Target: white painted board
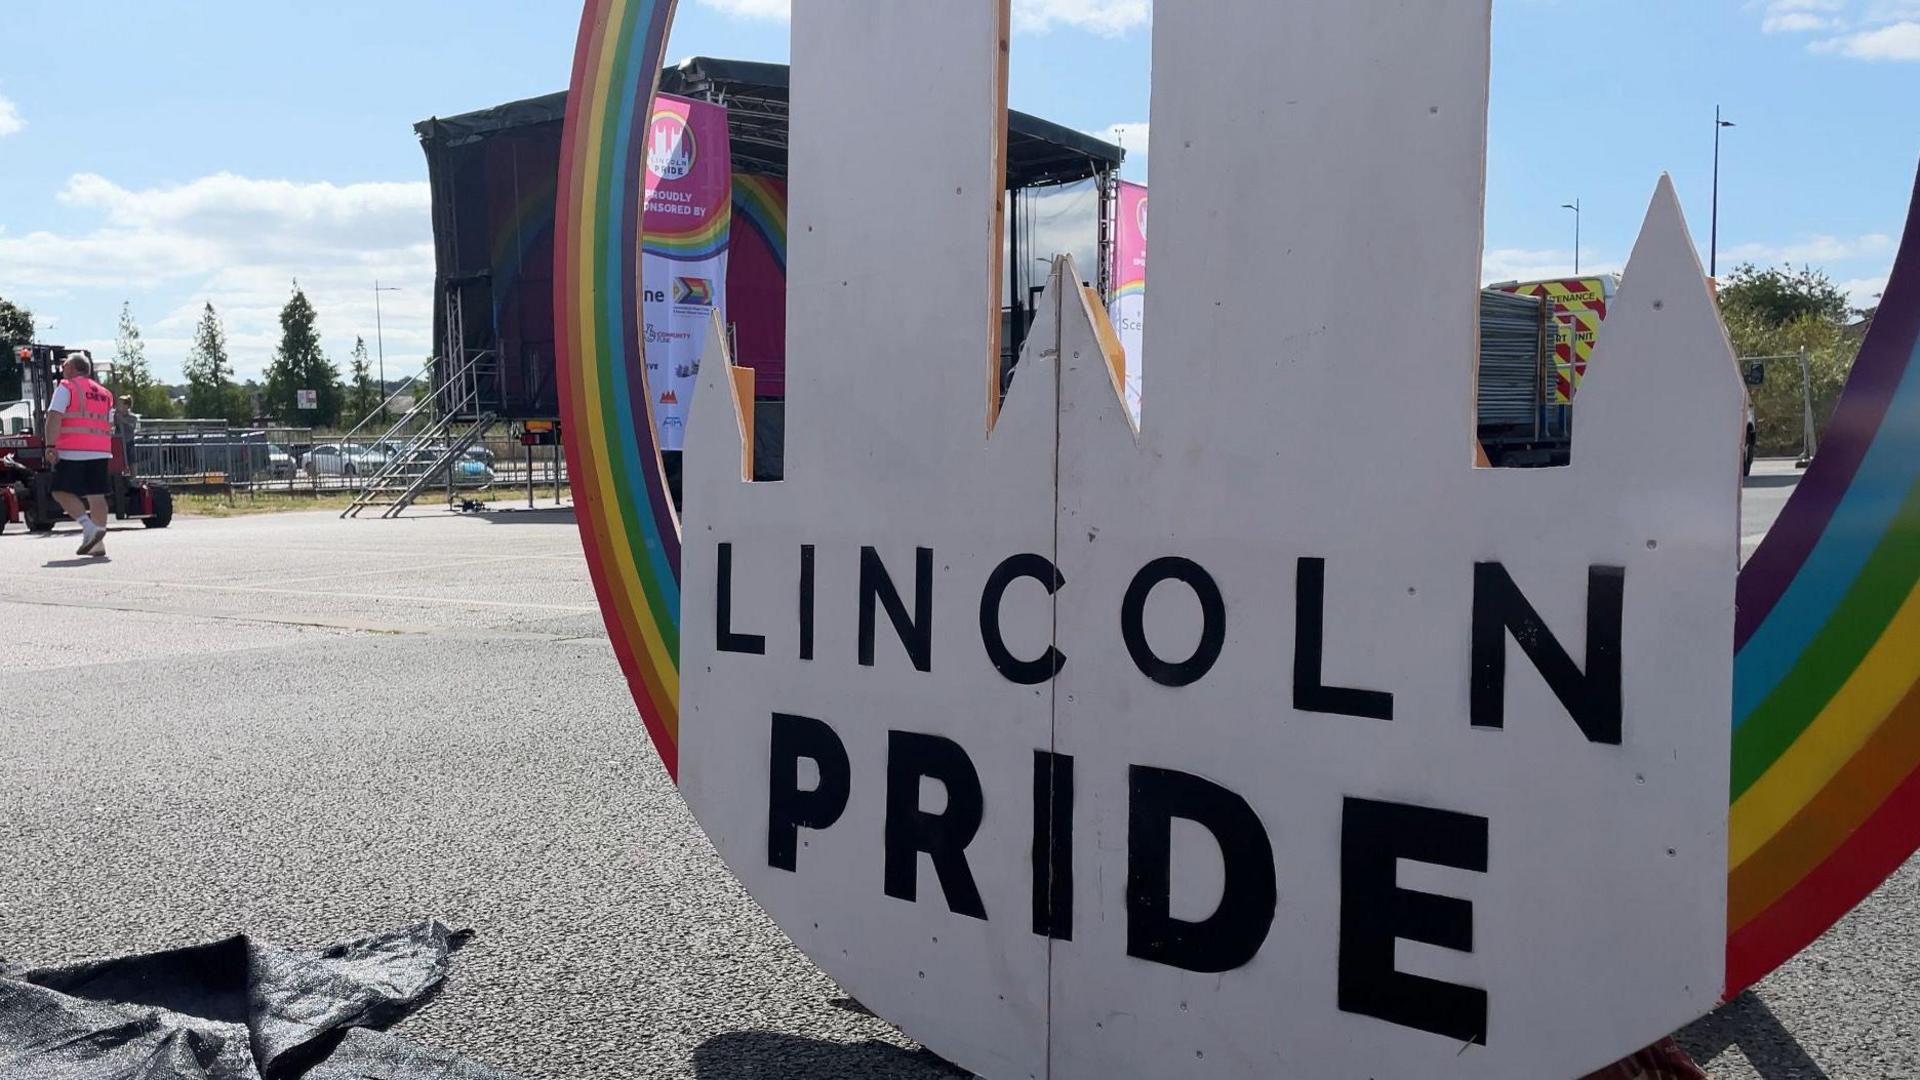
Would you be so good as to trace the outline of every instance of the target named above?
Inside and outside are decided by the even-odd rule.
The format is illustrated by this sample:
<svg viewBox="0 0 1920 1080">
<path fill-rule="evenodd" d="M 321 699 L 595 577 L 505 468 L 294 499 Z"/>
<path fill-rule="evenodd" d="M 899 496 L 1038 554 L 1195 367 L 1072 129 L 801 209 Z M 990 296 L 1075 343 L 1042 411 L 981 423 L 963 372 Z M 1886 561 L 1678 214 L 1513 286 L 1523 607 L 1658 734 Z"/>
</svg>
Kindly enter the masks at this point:
<svg viewBox="0 0 1920 1080">
<path fill-rule="evenodd" d="M 978 2 L 875 4 L 862 0 L 802 0 L 794 16 L 789 244 L 789 414 L 809 420 L 787 431 L 785 482 L 742 485 L 723 364 L 705 363 L 688 430 L 683 576 L 681 785 L 725 861 L 774 919 L 855 998 L 989 1076 L 1026 1077 L 1044 1073 L 1047 942 L 1029 932 L 1032 754 L 1050 743 L 1050 688 L 1015 685 L 996 676 L 977 631 L 981 587 L 1000 561 L 1016 551 L 1051 552 L 1053 407 L 1050 387 L 1024 387 L 990 441 L 985 391 L 1001 286 L 991 268 L 1003 185 L 996 147 L 1004 12 Z M 984 814 L 966 856 L 986 919 L 956 913 L 929 856 L 915 858 L 916 903 L 887 895 L 885 856 L 889 744 L 895 733 L 964 746 L 982 789 Z M 844 746 L 851 778 L 846 806 L 833 828 L 800 830 L 795 871 L 769 866 L 769 768 L 773 712 L 821 720 Z M 930 671 L 916 667 L 882 606 L 876 604 L 873 667 L 860 663 L 860 569 L 863 548 L 874 547 L 907 608 L 914 610 L 917 548 L 933 551 Z M 1011 647 L 1044 651 L 1050 639 L 1050 597 L 1039 586 L 1010 588 L 1005 623 Z M 732 626 L 766 638 L 764 657 L 716 649 L 717 544 L 733 544 Z M 814 547 L 814 661 L 799 661 L 801 547 Z M 923 806 L 941 810 L 948 794 L 929 780 Z"/>
<path fill-rule="evenodd" d="M 1079 289 L 1050 287 L 1005 410 L 989 438 L 981 379 L 992 350 L 1001 8 L 961 1 L 908 5 L 812 0 L 795 8 L 787 481 L 743 484 L 737 409 L 722 363 L 706 363 L 689 430 L 682 634 L 682 784 L 695 813 L 754 897 L 849 993 L 935 1050 L 988 1077 L 1574 1077 L 1634 1051 L 1713 1007 L 1723 979 L 1727 769 L 1741 408 L 1737 375 L 1670 184 L 1659 184 L 1586 388 L 1569 470 L 1475 470 L 1471 437 L 1490 16 L 1488 0 L 1163 3 L 1155 22 L 1155 69 L 1236 74 L 1157 82 L 1155 280 L 1146 321 L 1155 401 L 1136 435 Z M 862 663 L 862 549 L 870 546 L 914 617 L 916 548 L 930 550 L 925 671 L 876 600 L 871 664 Z M 1386 280 L 1425 282 L 1388 320 L 1351 319 L 1354 290 Z M 1059 569 L 1057 592 L 1032 575 L 1037 557 Z M 798 742 L 826 761 L 779 758 Z"/>
</svg>

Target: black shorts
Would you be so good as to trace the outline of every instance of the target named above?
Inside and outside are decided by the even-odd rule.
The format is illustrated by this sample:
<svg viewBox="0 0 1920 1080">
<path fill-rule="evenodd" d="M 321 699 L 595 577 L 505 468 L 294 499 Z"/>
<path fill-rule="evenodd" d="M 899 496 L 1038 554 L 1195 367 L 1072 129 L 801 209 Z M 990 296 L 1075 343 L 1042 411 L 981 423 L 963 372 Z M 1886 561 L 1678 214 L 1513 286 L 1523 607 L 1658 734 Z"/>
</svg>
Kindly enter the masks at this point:
<svg viewBox="0 0 1920 1080">
<path fill-rule="evenodd" d="M 52 489 L 56 492 L 63 492 L 83 497 L 90 496 L 107 496 L 110 492 L 109 460 L 105 459 L 81 460 L 62 460 L 55 462 Z"/>
</svg>

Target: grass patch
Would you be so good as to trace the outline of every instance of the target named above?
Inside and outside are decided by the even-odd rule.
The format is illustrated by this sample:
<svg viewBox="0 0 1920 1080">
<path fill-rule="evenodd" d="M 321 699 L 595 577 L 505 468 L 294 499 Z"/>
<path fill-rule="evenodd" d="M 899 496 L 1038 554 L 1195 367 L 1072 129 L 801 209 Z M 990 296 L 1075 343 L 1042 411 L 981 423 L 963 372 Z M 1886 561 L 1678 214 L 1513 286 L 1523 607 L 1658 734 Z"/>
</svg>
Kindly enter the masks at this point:
<svg viewBox="0 0 1920 1080">
<path fill-rule="evenodd" d="M 317 493 L 294 491 L 235 493 L 230 500 L 225 494 L 173 492 L 173 502 L 176 515 L 212 518 L 227 518 L 268 514 L 320 511 L 340 512 L 352 505 L 355 495 L 350 491 L 325 491 Z M 525 507 L 525 489 L 496 485 L 486 489 L 462 489 L 459 497 L 499 505 L 504 508 Z M 421 495 L 412 509 L 435 510 L 444 508 L 445 492 L 441 489 Z M 554 489 L 549 485 L 536 488 L 536 497 L 547 505 L 552 498 Z M 561 493 L 563 499 L 571 500 L 571 488 L 562 484 Z M 376 508 L 366 513 L 378 514 Z"/>
</svg>

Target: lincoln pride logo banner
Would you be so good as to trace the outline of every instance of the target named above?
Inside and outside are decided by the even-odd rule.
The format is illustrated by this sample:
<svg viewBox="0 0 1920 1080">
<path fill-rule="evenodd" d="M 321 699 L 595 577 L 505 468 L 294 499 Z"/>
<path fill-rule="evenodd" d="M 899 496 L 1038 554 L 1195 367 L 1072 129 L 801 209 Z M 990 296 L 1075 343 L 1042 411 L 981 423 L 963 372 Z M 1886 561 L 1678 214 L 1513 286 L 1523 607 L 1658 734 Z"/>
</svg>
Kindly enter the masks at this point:
<svg viewBox="0 0 1920 1080">
<path fill-rule="evenodd" d="M 724 290 L 732 216 L 732 178 L 727 111 L 721 106 L 663 95 L 658 98 L 648 130 L 642 281 L 658 284 L 642 288 L 647 373 L 656 395 L 655 420 L 662 450 L 680 450 L 707 322 L 717 312 L 726 313 Z"/>
</svg>

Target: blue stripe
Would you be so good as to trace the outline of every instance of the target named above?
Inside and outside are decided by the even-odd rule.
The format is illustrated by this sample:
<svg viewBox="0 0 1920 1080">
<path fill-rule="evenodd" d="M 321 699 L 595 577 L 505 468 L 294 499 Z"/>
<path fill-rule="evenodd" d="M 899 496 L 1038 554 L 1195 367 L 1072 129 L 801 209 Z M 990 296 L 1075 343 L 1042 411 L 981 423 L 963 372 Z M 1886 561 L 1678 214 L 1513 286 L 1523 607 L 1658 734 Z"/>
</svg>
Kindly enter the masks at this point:
<svg viewBox="0 0 1920 1080">
<path fill-rule="evenodd" d="M 616 440 L 630 480 L 618 511 L 630 526 L 638 524 L 649 566 L 641 571 L 650 575 L 669 609 L 670 624 L 677 625 L 679 614 L 679 582 L 670 565 L 648 486 L 660 483 L 658 457 L 650 432 L 652 402 L 642 393 L 644 411 L 636 415 L 631 409 L 633 380 L 644 370 L 644 349 L 639 357 L 625 356 L 625 319 L 640 292 L 641 281 L 624 278 L 624 243 L 609 244 L 610 271 L 605 280 L 620 282 L 619 302 L 608 306 L 608 321 L 617 328 L 610 364 L 619 412 L 625 422 L 623 430 L 609 433 Z M 614 183 L 627 186 L 640 180 L 626 175 L 635 114 L 651 116 L 651 98 L 642 96 L 643 77 L 650 85 L 652 73 L 659 61 L 646 47 L 648 41 L 659 37 L 657 25 L 664 14 L 659 4 L 648 1 L 632 24 L 628 63 L 621 89 L 621 121 L 616 127 Z M 618 214 L 612 235 L 618 239 L 634 235 L 625 218 L 628 191 L 622 188 L 613 202 Z M 643 451 L 642 432 L 648 432 Z"/>
<path fill-rule="evenodd" d="M 1801 655 L 1825 627 L 1891 526 L 1892 522 L 1920 478 L 1920 350 L 1917 344 L 1871 447 L 1815 547 L 1767 617 L 1735 658 L 1734 728 L 1737 732 L 1795 667 Z"/>
</svg>

